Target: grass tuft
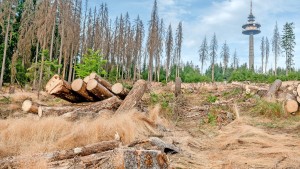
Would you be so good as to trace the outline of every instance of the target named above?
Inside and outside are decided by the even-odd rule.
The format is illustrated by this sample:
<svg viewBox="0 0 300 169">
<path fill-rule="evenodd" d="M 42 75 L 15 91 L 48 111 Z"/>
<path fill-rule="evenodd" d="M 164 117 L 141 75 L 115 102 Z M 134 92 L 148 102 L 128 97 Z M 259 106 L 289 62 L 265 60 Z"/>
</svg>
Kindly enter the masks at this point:
<svg viewBox="0 0 300 169">
<path fill-rule="evenodd" d="M 284 117 L 285 113 L 284 114 L 284 109 L 281 103 L 275 102 L 277 103 L 268 102 L 262 99 L 258 99 L 257 101 L 256 99 L 256 104 L 250 111 L 252 115 L 257 116 L 261 115 L 262 116 L 270 118 L 280 118 Z"/>
</svg>

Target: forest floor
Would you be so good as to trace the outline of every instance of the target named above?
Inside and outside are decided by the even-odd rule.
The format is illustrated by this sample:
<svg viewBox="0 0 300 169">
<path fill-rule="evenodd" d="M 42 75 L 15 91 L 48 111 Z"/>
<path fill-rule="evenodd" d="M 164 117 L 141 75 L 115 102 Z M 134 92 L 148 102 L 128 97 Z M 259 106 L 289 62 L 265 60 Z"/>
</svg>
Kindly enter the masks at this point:
<svg viewBox="0 0 300 169">
<path fill-rule="evenodd" d="M 183 84 L 183 94 L 178 98 L 174 100 L 172 85 L 163 85 L 156 82 L 144 96 L 140 108 L 146 112 L 151 111 L 151 107 L 157 103 L 161 103 L 163 109 L 160 111 L 161 123 L 165 126 L 163 130 L 157 130 L 162 140 L 175 145 L 181 149 L 180 153 L 173 155 L 168 155 L 172 168 L 226 169 L 273 168 L 300 168 L 300 117 L 299 113 L 278 118 L 267 116 L 263 113 L 254 111 L 264 111 L 268 106 L 258 104 L 259 99 L 254 96 L 245 94 L 243 89 L 224 84 L 219 84 L 213 87 L 197 86 L 190 84 Z M 41 126 L 39 135 L 39 141 L 33 140 L 36 138 L 26 139 L 27 143 L 24 143 L 24 138 L 20 139 L 23 145 L 19 143 L 12 144 L 8 142 L 16 137 L 26 137 L 24 133 L 18 133 L 14 123 L 19 123 L 21 119 L 25 119 L 30 122 L 22 123 L 23 127 L 30 124 L 31 120 L 38 121 L 34 116 L 30 115 L 30 117 L 20 111 L 21 103 L 23 99 L 30 98 L 33 100 L 38 101 L 36 94 L 29 92 L 23 92 L 17 90 L 16 94 L 11 95 L 3 93 L 0 96 L 0 112 L 2 120 L 0 122 L 0 158 L 15 155 L 19 155 L 34 147 L 38 150 L 31 152 L 32 153 L 51 151 L 61 148 L 66 148 L 74 146 L 78 144 L 78 137 L 72 138 L 73 143 L 69 145 L 63 145 L 60 143 L 70 141 L 70 136 L 66 136 L 67 130 L 65 125 L 73 132 L 82 132 L 82 128 L 93 125 L 85 121 L 79 122 L 75 122 L 62 125 L 63 122 L 55 118 L 38 122 L 34 128 Z M 67 104 L 53 97 L 42 94 L 40 98 L 40 103 L 50 105 Z M 40 132 L 45 131 L 45 126 L 44 122 L 56 126 L 56 131 L 52 127 L 47 133 L 60 132 L 66 132 L 59 135 L 44 136 Z M 88 141 L 93 143 L 100 137 L 99 136 Z M 90 133 L 93 129 L 100 130 L 92 127 L 88 127 Z M 80 129 L 72 128 L 80 125 Z M 54 119 L 59 121 L 53 124 Z M 131 136 L 128 142 L 133 141 Z M 133 126 L 132 129 L 136 128 L 139 126 Z M 122 122 L 116 121 L 116 123 L 124 123 Z M 11 150 L 7 150 L 9 146 Z M 14 138 L 9 139 L 10 136 Z"/>
</svg>

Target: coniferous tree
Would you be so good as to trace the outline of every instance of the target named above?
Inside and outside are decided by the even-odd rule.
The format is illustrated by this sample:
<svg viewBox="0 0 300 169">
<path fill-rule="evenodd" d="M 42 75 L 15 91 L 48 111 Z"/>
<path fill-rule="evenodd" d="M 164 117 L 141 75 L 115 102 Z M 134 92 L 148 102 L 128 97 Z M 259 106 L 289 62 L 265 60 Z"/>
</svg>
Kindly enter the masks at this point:
<svg viewBox="0 0 300 169">
<path fill-rule="evenodd" d="M 239 61 L 237 55 L 236 48 L 235 51 L 233 55 L 233 60 L 232 65 L 234 66 L 232 66 L 234 70 L 238 70 L 237 69 L 239 66 Z"/>
<path fill-rule="evenodd" d="M 214 32 L 214 34 L 211 41 L 210 46 L 210 53 L 211 69 L 211 74 L 212 76 L 211 79 L 213 83 L 215 79 L 214 78 L 214 69 L 217 57 L 218 44 L 216 35 Z"/>
<path fill-rule="evenodd" d="M 199 57 L 201 65 L 201 72 L 203 75 L 203 67 L 206 62 L 208 59 L 208 46 L 206 36 L 205 36 L 200 47 L 199 52 Z"/>
<path fill-rule="evenodd" d="M 294 30 L 294 26 L 293 22 L 291 23 L 286 23 L 283 28 L 283 32 L 281 42 L 282 49 L 284 50 L 286 59 L 286 75 L 288 75 L 289 71 L 291 71 L 294 64 L 294 59 L 293 61 L 294 53 L 293 55 L 295 44 L 296 46 Z"/>
<path fill-rule="evenodd" d="M 159 22 L 157 5 L 157 1 L 155 0 L 154 3 L 154 5 L 152 11 L 150 23 L 149 28 L 149 33 L 147 41 L 147 49 L 149 57 L 148 70 L 148 79 L 151 83 L 153 79 L 153 60 L 158 49 L 159 33 Z"/>
<path fill-rule="evenodd" d="M 266 51 L 265 56 L 265 68 L 264 66 L 265 70 L 265 73 L 267 73 L 267 67 L 269 60 L 270 46 L 268 38 L 266 36 L 265 45 L 265 53 Z"/>
<path fill-rule="evenodd" d="M 176 31 L 175 44 L 175 52 L 176 68 L 176 77 L 177 77 L 181 76 L 179 74 L 181 59 L 181 52 L 183 37 L 183 32 L 182 23 L 181 21 L 178 25 L 178 27 Z"/>
<path fill-rule="evenodd" d="M 277 66 L 278 56 L 280 55 L 281 51 L 281 40 L 277 24 L 277 21 L 276 23 L 273 34 L 272 43 L 272 50 L 274 54 L 275 70 L 275 76 L 277 76 Z"/>
<path fill-rule="evenodd" d="M 16 0 L 4 0 L 1 4 L 0 9 L 1 13 L 0 14 L 0 25 L 2 28 L 2 32 L 5 36 L 4 45 L 4 49 L 3 54 L 1 71 L 0 80 L 0 90 L 2 89 L 4 73 L 5 71 L 5 64 L 7 55 L 7 51 L 9 39 L 9 35 L 12 33 L 13 29 L 12 25 L 15 21 L 16 10 L 17 2 Z"/>
<path fill-rule="evenodd" d="M 166 50 L 166 82 L 168 82 L 168 79 L 170 75 L 170 63 L 172 58 L 171 58 L 173 51 L 173 38 L 172 27 L 170 23 L 168 30 L 165 44 Z"/>
<path fill-rule="evenodd" d="M 261 58 L 262 64 L 261 69 L 261 73 L 264 73 L 264 65 L 265 51 L 265 42 L 264 37 L 262 37 L 261 42 L 261 47 L 260 45 L 261 53 Z"/>
<path fill-rule="evenodd" d="M 225 75 L 225 72 L 228 66 L 229 59 L 230 55 L 230 51 L 228 46 L 226 42 L 226 40 L 222 47 L 221 55 L 220 56 L 222 60 L 222 64 L 223 76 Z"/>
</svg>

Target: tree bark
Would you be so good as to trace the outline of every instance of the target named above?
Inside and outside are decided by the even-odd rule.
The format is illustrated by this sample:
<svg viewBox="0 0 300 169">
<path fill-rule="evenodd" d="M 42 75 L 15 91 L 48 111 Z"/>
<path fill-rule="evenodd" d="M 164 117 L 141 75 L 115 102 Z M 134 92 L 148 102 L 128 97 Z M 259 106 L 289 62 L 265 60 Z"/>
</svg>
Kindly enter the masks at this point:
<svg viewBox="0 0 300 169">
<path fill-rule="evenodd" d="M 33 102 L 29 100 L 25 100 L 22 105 L 22 110 L 27 113 L 31 113 L 38 114 L 38 109 L 39 105 L 34 103 Z"/>
<path fill-rule="evenodd" d="M 266 99 L 270 101 L 276 98 L 276 94 L 277 92 L 280 88 L 282 84 L 282 81 L 280 80 L 276 80 L 270 87 L 268 91 L 265 96 Z"/>
<path fill-rule="evenodd" d="M 94 79 L 98 81 L 98 83 L 99 83 L 106 88 L 111 91 L 112 85 L 107 81 L 95 73 L 91 73 L 89 77 L 90 79 Z"/>
<path fill-rule="evenodd" d="M 5 69 L 5 64 L 7 52 L 8 41 L 8 37 L 10 26 L 10 14 L 9 14 L 7 19 L 7 23 L 5 35 L 4 48 L 4 52 L 3 57 L 1 70 L 0 81 L 0 90 L 2 90 L 3 80 L 4 73 Z"/>
<path fill-rule="evenodd" d="M 111 97 L 115 95 L 112 93 L 105 87 L 96 80 L 94 79 L 90 79 L 87 84 L 87 90 L 92 93 L 100 99 L 106 99 Z"/>
<path fill-rule="evenodd" d="M 111 98 L 101 101 L 87 104 L 82 106 L 76 106 L 76 105 L 60 107 L 48 107 L 40 106 L 38 109 L 38 113 L 39 117 L 54 116 L 60 116 L 66 114 L 68 114 L 62 117 L 68 118 L 75 119 L 79 118 L 81 116 L 90 116 L 89 114 L 97 113 L 102 110 L 105 109 L 112 110 L 116 110 L 121 104 L 121 100 L 116 97 L 111 97 Z"/>
<path fill-rule="evenodd" d="M 81 79 L 77 79 L 73 81 L 71 85 L 72 90 L 77 93 L 83 97 L 88 101 L 96 101 L 98 100 L 94 95 L 87 91 L 87 84 Z"/>
<path fill-rule="evenodd" d="M 67 83 L 67 82 L 59 77 L 59 75 L 54 75 L 49 81 L 46 86 L 46 92 L 57 97 L 70 102 L 73 103 L 85 102 L 87 100 L 81 96 L 73 91 L 72 92 L 71 85 Z"/>
<path fill-rule="evenodd" d="M 286 96 L 286 100 L 284 105 L 285 107 L 286 112 L 289 113 L 294 113 L 298 111 L 299 107 L 299 102 L 298 104 L 297 100 L 296 96 L 295 96 L 291 94 L 287 94 Z"/>
<path fill-rule="evenodd" d="M 39 51 L 39 43 L 37 40 L 37 45 L 36 43 L 37 46 L 36 47 L 35 62 L 36 67 L 38 62 L 38 57 L 39 53 L 38 55 Z M 32 88 L 33 88 L 35 91 L 37 87 L 36 86 L 36 82 L 37 70 L 35 69 L 34 71 L 33 84 Z"/>
<path fill-rule="evenodd" d="M 113 85 L 112 88 L 112 92 L 118 96 L 122 99 L 125 99 L 129 92 L 130 91 L 126 88 L 120 83 L 117 83 Z"/>
<path fill-rule="evenodd" d="M 179 77 L 177 77 L 175 83 L 175 97 L 179 96 L 181 93 L 181 78 Z"/>
<path fill-rule="evenodd" d="M 153 168 L 162 169 L 166 169 L 169 167 L 169 163 L 168 159 L 166 155 L 160 151 L 156 150 L 138 150 L 132 149 L 118 148 L 118 149 L 90 155 L 82 157 L 80 156 L 75 159 L 69 159 L 60 161 L 56 161 L 49 163 L 48 167 L 51 169 L 60 166 L 65 169 L 70 168 L 85 168 L 89 169 L 100 168 L 106 168 L 108 169 L 113 168 L 136 169 L 141 168 L 148 169 Z"/>
<path fill-rule="evenodd" d="M 116 114 L 126 112 L 128 110 L 130 110 L 135 107 L 142 98 L 147 88 L 147 84 L 145 80 L 138 80 L 134 85 L 132 89 L 127 96 L 121 105 L 116 112 Z"/>
</svg>

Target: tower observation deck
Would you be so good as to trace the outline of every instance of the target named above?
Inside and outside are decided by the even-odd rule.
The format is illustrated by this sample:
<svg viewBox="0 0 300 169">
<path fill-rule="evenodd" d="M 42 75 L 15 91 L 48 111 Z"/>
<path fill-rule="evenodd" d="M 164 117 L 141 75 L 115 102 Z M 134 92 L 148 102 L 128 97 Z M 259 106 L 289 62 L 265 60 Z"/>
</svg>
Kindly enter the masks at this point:
<svg viewBox="0 0 300 169">
<path fill-rule="evenodd" d="M 242 26 L 243 29 L 242 33 L 245 35 L 249 35 L 249 69 L 254 69 L 254 35 L 261 33 L 260 29 L 261 25 L 259 23 L 255 22 L 255 18 L 252 12 L 252 0 L 251 0 L 250 11 L 250 13 L 248 17 L 248 22 Z"/>
</svg>

